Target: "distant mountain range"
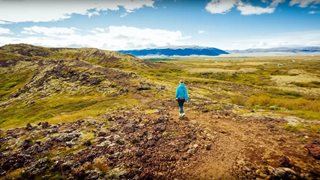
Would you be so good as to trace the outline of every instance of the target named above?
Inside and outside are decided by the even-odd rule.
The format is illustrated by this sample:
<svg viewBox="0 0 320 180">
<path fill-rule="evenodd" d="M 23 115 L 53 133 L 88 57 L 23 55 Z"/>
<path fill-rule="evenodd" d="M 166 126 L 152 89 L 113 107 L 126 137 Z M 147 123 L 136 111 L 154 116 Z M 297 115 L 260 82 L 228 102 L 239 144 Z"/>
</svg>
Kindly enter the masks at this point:
<svg viewBox="0 0 320 180">
<path fill-rule="evenodd" d="M 279 47 L 277 48 L 273 48 L 259 49 L 255 49 L 237 50 L 230 50 L 226 52 L 229 52 L 230 54 L 239 53 L 269 53 L 273 52 L 286 53 L 311 53 L 320 52 L 320 47 L 292 47 L 294 48 L 288 47 Z"/>
<path fill-rule="evenodd" d="M 221 54 L 229 54 L 229 53 L 220 49 L 208 47 L 176 47 L 172 48 L 164 48 L 150 49 L 130 50 L 124 50 L 118 51 L 119 53 L 128 54 L 135 56 L 190 56 L 194 55 L 201 56 L 217 56 Z"/>
</svg>

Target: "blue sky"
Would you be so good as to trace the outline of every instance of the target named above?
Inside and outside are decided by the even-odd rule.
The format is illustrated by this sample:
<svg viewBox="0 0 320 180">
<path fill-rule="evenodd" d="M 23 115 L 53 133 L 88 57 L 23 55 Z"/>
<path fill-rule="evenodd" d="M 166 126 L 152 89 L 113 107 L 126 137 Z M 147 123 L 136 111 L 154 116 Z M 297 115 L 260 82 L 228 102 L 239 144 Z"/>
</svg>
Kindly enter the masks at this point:
<svg viewBox="0 0 320 180">
<path fill-rule="evenodd" d="M 38 45 L 54 47 L 93 47 L 114 50 L 151 48 L 173 46 L 190 46 L 194 45 L 215 47 L 227 50 L 255 48 L 287 47 L 304 46 L 320 46 L 320 0 L 263 0 L 257 1 L 239 0 L 129 0 L 107 1 L 103 0 L 0 0 L 0 45 L 11 43 L 28 43 Z"/>
</svg>

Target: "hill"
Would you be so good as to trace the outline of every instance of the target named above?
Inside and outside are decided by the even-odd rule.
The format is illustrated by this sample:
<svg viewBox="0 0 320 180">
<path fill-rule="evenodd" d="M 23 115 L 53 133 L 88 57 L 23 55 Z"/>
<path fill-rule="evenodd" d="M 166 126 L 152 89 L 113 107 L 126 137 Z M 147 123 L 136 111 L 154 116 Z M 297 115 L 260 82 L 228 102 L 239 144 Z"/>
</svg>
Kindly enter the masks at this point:
<svg viewBox="0 0 320 180">
<path fill-rule="evenodd" d="M 126 54 L 130 54 L 136 56 L 190 56 L 194 55 L 201 56 L 217 56 L 221 54 L 228 54 L 228 53 L 222 50 L 216 48 L 198 47 L 179 47 L 175 48 L 168 48 L 150 49 L 132 50 L 128 50 L 118 51 L 118 52 Z"/>
<path fill-rule="evenodd" d="M 130 95 L 126 92 L 139 88 L 139 82 L 145 81 L 130 69 L 149 67 L 150 63 L 143 61 L 132 56 L 119 54 L 119 53 L 86 48 L 79 49 L 59 48 L 47 48 L 21 44 L 17 45 L 7 45 L 0 48 L 0 66 L 1 64 L 0 83 L 1 117 L 0 124 L 3 126 L 15 126 L 22 123 L 32 122 L 43 118 L 50 119 L 57 121 L 61 118 L 67 118 L 70 120 L 83 116 L 79 113 L 71 114 L 85 107 L 96 105 L 100 110 L 113 104 L 111 100 L 109 105 L 104 100 Z M 86 113 L 91 113 L 95 114 L 99 112 L 98 108 L 90 109 L 87 108 Z M 61 115 L 67 111 L 69 115 Z M 32 109 L 33 113 L 27 113 Z M 121 98 L 117 100 L 121 101 Z"/>
</svg>

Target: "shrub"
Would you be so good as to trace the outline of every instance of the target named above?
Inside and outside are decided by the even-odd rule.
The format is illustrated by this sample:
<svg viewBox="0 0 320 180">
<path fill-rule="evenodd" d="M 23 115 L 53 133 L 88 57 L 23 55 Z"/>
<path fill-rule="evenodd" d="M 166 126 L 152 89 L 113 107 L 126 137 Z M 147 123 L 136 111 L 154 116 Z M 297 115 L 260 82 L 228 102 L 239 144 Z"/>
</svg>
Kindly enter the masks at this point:
<svg viewBox="0 0 320 180">
<path fill-rule="evenodd" d="M 318 112 L 320 111 L 320 101 L 318 100 L 308 100 L 301 98 L 294 99 L 282 98 L 273 98 L 269 96 L 265 95 L 255 95 L 257 96 L 252 96 L 248 98 L 247 102 L 245 104 L 248 106 L 260 105 L 261 106 L 272 106 L 276 105 L 282 107 L 284 107 L 291 110 L 306 110 Z"/>
</svg>

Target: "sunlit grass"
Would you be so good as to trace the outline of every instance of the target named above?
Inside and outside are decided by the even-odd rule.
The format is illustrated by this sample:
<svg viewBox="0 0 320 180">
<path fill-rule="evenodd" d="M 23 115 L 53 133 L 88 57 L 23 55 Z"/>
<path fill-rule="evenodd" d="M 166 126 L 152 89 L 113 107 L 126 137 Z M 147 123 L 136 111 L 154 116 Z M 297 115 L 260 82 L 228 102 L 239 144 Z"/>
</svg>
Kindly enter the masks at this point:
<svg viewBox="0 0 320 180">
<path fill-rule="evenodd" d="M 130 107 L 138 103 L 138 101 L 125 96 L 115 97 L 91 96 L 76 96 L 58 95 L 34 103 L 30 105 L 17 102 L 4 109 L 0 109 L 0 128 L 8 128 L 20 126 L 23 126 L 28 123 L 36 123 L 42 121 L 47 121 L 50 123 L 55 123 L 68 122 L 88 117 L 94 117 L 107 112 L 123 106 Z"/>
</svg>

